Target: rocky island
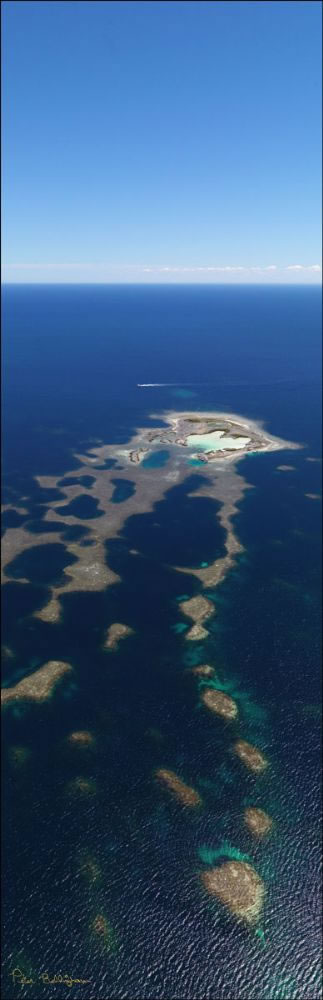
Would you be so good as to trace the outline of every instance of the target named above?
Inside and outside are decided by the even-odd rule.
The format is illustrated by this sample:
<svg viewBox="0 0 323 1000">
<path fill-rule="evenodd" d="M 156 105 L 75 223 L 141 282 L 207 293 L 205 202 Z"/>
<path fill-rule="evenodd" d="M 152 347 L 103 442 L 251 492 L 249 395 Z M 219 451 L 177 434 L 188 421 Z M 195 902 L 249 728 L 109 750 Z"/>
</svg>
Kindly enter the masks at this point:
<svg viewBox="0 0 323 1000">
<path fill-rule="evenodd" d="M 173 772 L 167 769 L 161 768 L 155 774 L 156 778 L 168 788 L 182 805 L 193 808 L 202 804 L 202 800 L 198 792 L 193 788 L 185 783 Z"/>
<path fill-rule="evenodd" d="M 190 599 L 180 603 L 179 607 L 183 614 L 191 619 L 196 623 L 201 623 L 211 616 L 215 611 L 213 604 L 202 595 L 198 595 Z"/>
<path fill-rule="evenodd" d="M 261 837 L 267 834 L 272 827 L 273 823 L 272 819 L 265 811 L 260 808 L 254 807 L 246 807 L 244 814 L 244 821 L 250 832 L 257 836 Z"/>
<path fill-rule="evenodd" d="M 131 463 L 139 464 L 151 449 L 164 445 L 188 449 L 193 457 L 206 464 L 221 459 L 240 459 L 244 454 L 258 452 L 300 447 L 294 443 L 283 441 L 264 431 L 261 425 L 251 420 L 233 414 L 221 413 L 168 412 L 163 415 L 166 426 L 152 430 L 144 429 L 134 438 L 130 450 L 121 452 Z"/>
<path fill-rule="evenodd" d="M 5 705 L 12 702 L 21 701 L 26 701 L 45 702 L 50 698 L 56 686 L 66 673 L 72 672 L 72 668 L 70 664 L 60 661 L 49 661 L 45 665 L 24 678 L 15 685 L 1 690 L 1 704 Z"/>
<path fill-rule="evenodd" d="M 76 747 L 81 748 L 86 747 L 93 746 L 95 741 L 93 735 L 89 731 L 85 730 L 75 731 L 69 734 L 67 738 L 69 744 Z"/>
<path fill-rule="evenodd" d="M 110 650 L 116 650 L 118 647 L 120 641 L 133 633 L 133 629 L 125 624 L 119 623 L 113 623 L 107 630 L 103 648 Z"/>
<path fill-rule="evenodd" d="M 255 747 L 247 741 L 240 739 L 235 744 L 233 749 L 236 754 L 248 768 L 248 769 L 257 773 L 264 771 L 268 766 L 268 762 L 259 749 Z"/>
<path fill-rule="evenodd" d="M 189 640 L 200 640 L 206 637 L 208 632 L 203 623 L 213 614 L 215 610 L 213 604 L 202 595 L 198 595 L 188 600 L 182 602 L 179 606 L 182 613 L 187 617 L 193 620 L 194 624 L 189 631 L 185 634 L 185 638 Z"/>
<path fill-rule="evenodd" d="M 204 688 L 201 695 L 201 699 L 208 709 L 227 720 L 232 720 L 236 718 L 238 714 L 238 708 L 236 702 L 228 695 L 221 691 L 217 690 L 214 688 Z"/>
<path fill-rule="evenodd" d="M 199 676 L 203 678 L 215 678 L 215 671 L 213 667 L 207 664 L 203 664 L 198 666 L 191 668 L 189 672 L 194 675 Z"/>
<path fill-rule="evenodd" d="M 257 921 L 262 911 L 265 893 L 264 883 L 256 871 L 249 863 L 242 861 L 228 861 L 217 867 L 213 867 L 202 873 L 202 882 L 208 893 L 217 897 L 230 911 L 234 916 L 251 924 Z"/>
</svg>

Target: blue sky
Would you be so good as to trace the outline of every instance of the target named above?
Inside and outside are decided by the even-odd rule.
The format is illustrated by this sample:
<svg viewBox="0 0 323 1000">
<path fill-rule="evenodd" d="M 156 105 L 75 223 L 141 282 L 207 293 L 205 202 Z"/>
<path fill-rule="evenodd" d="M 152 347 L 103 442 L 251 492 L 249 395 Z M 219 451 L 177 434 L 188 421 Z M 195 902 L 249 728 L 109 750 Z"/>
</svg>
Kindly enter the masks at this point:
<svg viewBox="0 0 323 1000">
<path fill-rule="evenodd" d="M 188 2 L 172 0 L 132 2 L 44 2 L 3 2 L 3 281 L 213 281 L 319 282 L 321 254 L 320 155 L 321 129 L 321 7 L 319 2 L 261 2 Z"/>
</svg>

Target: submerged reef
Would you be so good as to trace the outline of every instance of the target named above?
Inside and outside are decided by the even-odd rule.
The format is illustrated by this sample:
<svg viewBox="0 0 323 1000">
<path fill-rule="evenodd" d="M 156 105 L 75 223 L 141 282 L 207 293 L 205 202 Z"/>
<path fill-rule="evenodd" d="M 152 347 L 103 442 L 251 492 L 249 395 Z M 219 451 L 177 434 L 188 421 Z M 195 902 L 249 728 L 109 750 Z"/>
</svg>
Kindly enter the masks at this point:
<svg viewBox="0 0 323 1000">
<path fill-rule="evenodd" d="M 257 836 L 261 837 L 267 834 L 272 827 L 273 822 L 270 816 L 263 810 L 257 807 L 246 807 L 244 814 L 244 821 L 250 832 Z"/>
<path fill-rule="evenodd" d="M 79 869 L 80 873 L 87 882 L 92 885 L 101 881 L 102 875 L 100 867 L 95 859 L 90 855 L 84 855 L 81 860 L 80 868 Z"/>
<path fill-rule="evenodd" d="M 30 701 L 43 702 L 49 700 L 56 686 L 66 673 L 72 672 L 72 668 L 70 664 L 60 661 L 49 661 L 45 665 L 23 679 L 13 686 L 1 690 L 1 703 L 5 705 L 11 702 L 20 701 Z"/>
<path fill-rule="evenodd" d="M 96 784 L 94 780 L 79 776 L 69 781 L 67 787 L 67 792 L 73 796 L 87 797 L 96 794 Z"/>
<path fill-rule="evenodd" d="M 234 916 L 251 924 L 257 921 L 262 911 L 265 893 L 265 887 L 261 878 L 252 866 L 248 862 L 235 860 L 226 862 L 221 865 L 207 870 L 201 874 L 202 882 L 208 893 L 217 897 L 230 911 Z"/>
<path fill-rule="evenodd" d="M 206 706 L 214 713 L 221 716 L 226 719 L 231 720 L 236 718 L 238 714 L 238 708 L 236 702 L 228 695 L 221 691 L 219 691 L 213 688 L 205 688 L 201 694 L 201 699 Z"/>
<path fill-rule="evenodd" d="M 240 739 L 235 744 L 233 748 L 234 751 L 248 768 L 256 773 L 264 771 L 268 766 L 268 762 L 260 750 L 245 740 Z"/>
<path fill-rule="evenodd" d="M 103 913 L 98 913 L 91 922 L 90 929 L 91 936 L 93 936 L 98 940 L 105 951 L 114 951 L 117 945 L 115 932 Z"/>
<path fill-rule="evenodd" d="M 202 800 L 198 792 L 193 788 L 185 783 L 172 771 L 162 768 L 155 772 L 156 778 L 168 788 L 182 805 L 192 807 L 196 807 L 202 805 Z"/>
<path fill-rule="evenodd" d="M 15 769 L 20 768 L 27 763 L 27 762 L 31 757 L 31 752 L 30 748 L 24 746 L 16 745 L 9 748 L 9 758 L 10 762 Z"/>
</svg>

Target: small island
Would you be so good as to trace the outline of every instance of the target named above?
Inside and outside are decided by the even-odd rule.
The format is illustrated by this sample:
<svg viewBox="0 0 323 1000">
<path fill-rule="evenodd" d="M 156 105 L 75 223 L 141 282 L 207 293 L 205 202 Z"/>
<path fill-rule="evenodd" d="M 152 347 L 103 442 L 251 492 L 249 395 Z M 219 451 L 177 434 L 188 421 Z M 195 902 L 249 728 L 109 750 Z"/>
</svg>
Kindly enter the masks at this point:
<svg viewBox="0 0 323 1000">
<path fill-rule="evenodd" d="M 257 836 L 261 837 L 267 834 L 274 824 L 271 818 L 265 811 L 260 808 L 254 807 L 246 807 L 244 814 L 244 821 L 250 832 Z"/>
<path fill-rule="evenodd" d="M 153 430 L 144 428 L 133 438 L 129 449 L 117 452 L 132 463 L 140 464 L 150 451 L 161 446 L 173 446 L 177 449 L 184 449 L 190 453 L 190 457 L 206 464 L 225 459 L 237 461 L 246 454 L 251 453 L 277 450 L 300 447 L 293 442 L 287 442 L 277 438 L 264 431 L 261 425 L 252 420 L 228 413 L 188 412 L 184 413 L 168 412 L 163 415 L 164 426 Z"/>
<path fill-rule="evenodd" d="M 257 921 L 262 911 L 265 893 L 265 887 L 261 878 L 255 870 L 249 863 L 242 861 L 228 861 L 219 866 L 209 869 L 202 873 L 201 880 L 208 893 L 218 898 L 230 911 L 234 916 L 251 924 Z"/>
<path fill-rule="evenodd" d="M 206 678 L 215 678 L 215 671 L 213 667 L 207 664 L 203 664 L 198 666 L 197 666 L 190 669 L 189 673 L 194 675 L 199 676 Z"/>
<path fill-rule="evenodd" d="M 191 619 L 196 623 L 201 623 L 211 616 L 215 611 L 214 605 L 202 595 L 198 595 L 188 600 L 181 602 L 179 606 L 180 609 L 183 614 Z"/>
<path fill-rule="evenodd" d="M 120 641 L 133 633 L 133 629 L 125 624 L 119 623 L 113 623 L 107 630 L 105 640 L 103 646 L 104 649 L 113 650 L 117 649 Z"/>
<path fill-rule="evenodd" d="M 198 792 L 193 788 L 185 783 L 172 771 L 162 768 L 155 772 L 155 778 L 166 786 L 182 805 L 195 808 L 202 804 L 202 800 Z"/>
<path fill-rule="evenodd" d="M 201 695 L 201 699 L 208 709 L 227 720 L 234 720 L 238 715 L 238 707 L 235 701 L 228 695 L 221 691 L 211 688 L 204 688 Z"/>
<path fill-rule="evenodd" d="M 240 739 L 235 744 L 233 748 L 234 752 L 251 771 L 259 773 L 265 770 L 268 766 L 268 762 L 260 750 L 247 741 Z"/>
</svg>

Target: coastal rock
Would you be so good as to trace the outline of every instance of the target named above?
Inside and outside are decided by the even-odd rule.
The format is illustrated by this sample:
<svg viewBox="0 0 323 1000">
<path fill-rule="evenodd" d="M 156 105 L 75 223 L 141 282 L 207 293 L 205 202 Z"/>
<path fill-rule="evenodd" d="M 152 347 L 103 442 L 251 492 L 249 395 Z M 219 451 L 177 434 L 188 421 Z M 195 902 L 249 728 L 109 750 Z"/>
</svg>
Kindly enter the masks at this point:
<svg viewBox="0 0 323 1000">
<path fill-rule="evenodd" d="M 244 814 L 244 821 L 250 832 L 257 836 L 261 837 L 268 833 L 271 828 L 272 828 L 273 822 L 270 816 L 262 809 L 255 807 L 246 807 Z"/>
<path fill-rule="evenodd" d="M 45 702 L 50 698 L 56 686 L 66 673 L 70 673 L 72 669 L 71 665 L 62 661 L 49 661 L 45 665 L 24 678 L 15 685 L 1 690 L 1 704 L 5 705 L 11 702 L 20 701 L 26 701 Z"/>
<path fill-rule="evenodd" d="M 241 861 L 228 861 L 217 867 L 213 867 L 202 873 L 202 881 L 207 892 L 216 897 L 238 918 L 252 924 L 259 918 L 263 907 L 265 892 L 264 883 L 256 871 L 249 863 Z"/>
<path fill-rule="evenodd" d="M 144 449 L 139 449 L 136 451 L 131 451 L 129 454 L 130 461 L 135 464 L 137 464 L 141 462 L 145 456 L 147 452 L 147 449 L 143 448 Z"/>
<path fill-rule="evenodd" d="M 233 748 L 234 752 L 238 755 L 244 764 L 253 772 L 259 773 L 265 770 L 268 766 L 268 762 L 260 750 L 248 742 L 241 739 L 236 742 Z"/>
<path fill-rule="evenodd" d="M 202 805 L 202 800 L 198 792 L 192 787 L 187 785 L 173 772 L 169 770 L 161 768 L 155 772 L 156 778 L 168 788 L 182 805 L 193 808 Z"/>
<path fill-rule="evenodd" d="M 235 701 L 228 695 L 221 691 L 219 691 L 213 688 L 205 688 L 201 694 L 201 699 L 206 706 L 214 713 L 221 716 L 227 720 L 231 720 L 237 717 L 238 713 L 238 708 Z"/>
</svg>

